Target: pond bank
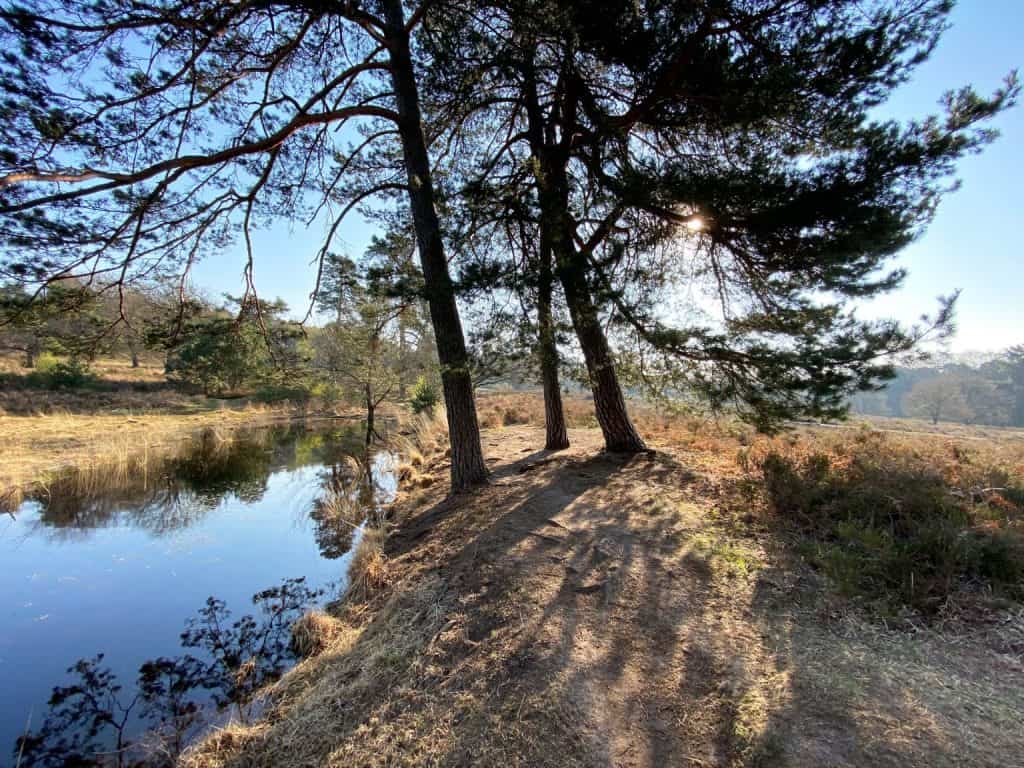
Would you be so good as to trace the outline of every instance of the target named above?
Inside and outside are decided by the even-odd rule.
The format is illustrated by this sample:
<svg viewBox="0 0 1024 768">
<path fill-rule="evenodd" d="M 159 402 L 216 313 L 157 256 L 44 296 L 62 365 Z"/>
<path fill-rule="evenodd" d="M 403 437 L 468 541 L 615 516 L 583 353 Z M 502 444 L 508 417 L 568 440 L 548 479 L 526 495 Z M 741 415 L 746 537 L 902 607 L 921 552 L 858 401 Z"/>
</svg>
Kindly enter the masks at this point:
<svg viewBox="0 0 1024 768">
<path fill-rule="evenodd" d="M 511 425 L 482 433 L 492 481 L 476 491 L 448 498 L 443 482 L 407 485 L 394 506 L 382 552 L 387 572 L 380 588 L 339 605 L 324 648 L 269 688 L 263 720 L 219 729 L 184 756 L 183 768 L 290 768 L 362 766 L 627 767 L 876 765 L 891 768 L 978 768 L 1015 763 L 1024 745 L 1019 723 L 1024 710 L 1024 661 L 1012 627 L 1019 614 L 1002 615 L 1010 631 L 934 626 L 907 633 L 869 622 L 856 606 L 841 602 L 803 558 L 795 557 L 769 519 L 756 517 L 728 479 L 739 443 L 653 434 L 654 454 L 631 457 L 603 453 L 598 429 L 570 429 L 571 449 L 555 453 L 544 451 L 542 427 Z M 442 453 L 425 457 L 418 478 L 444 478 L 448 463 Z"/>
<path fill-rule="evenodd" d="M 130 741 L 117 765 L 164 766 L 158 755 L 174 754 L 210 721 L 223 722 L 229 708 L 236 717 L 250 719 L 257 707 L 252 694 L 291 665 L 290 624 L 310 606 L 336 599 L 347 587 L 346 573 L 363 535 L 363 520 L 374 518 L 395 494 L 395 458 L 387 449 L 367 449 L 358 421 L 319 419 L 235 431 L 226 435 L 210 428 L 119 478 L 70 472 L 56 477 L 9 516 L 0 516 L 0 572 L 6 585 L 0 607 L 5 619 L 0 635 L 0 688 L 7 693 L 0 704 L 0 747 L 7 756 L 16 736 L 27 731 L 22 765 L 70 764 L 78 754 L 90 766 L 95 755 Z M 94 734 L 87 725 L 95 720 L 101 727 Z"/>
<path fill-rule="evenodd" d="M 159 455 L 172 451 L 201 429 L 213 429 L 226 434 L 241 429 L 265 426 L 302 419 L 333 418 L 335 414 L 317 414 L 289 405 L 265 406 L 241 401 L 237 407 L 226 406 L 194 413 L 94 414 L 42 414 L 30 416 L 0 415 L 0 433 L 4 436 L 0 444 L 0 512 L 16 508 L 31 488 L 69 469 L 101 473 L 124 472 L 130 467 L 143 466 L 149 455 Z M 358 417 L 358 411 L 353 411 L 343 417 Z"/>
</svg>

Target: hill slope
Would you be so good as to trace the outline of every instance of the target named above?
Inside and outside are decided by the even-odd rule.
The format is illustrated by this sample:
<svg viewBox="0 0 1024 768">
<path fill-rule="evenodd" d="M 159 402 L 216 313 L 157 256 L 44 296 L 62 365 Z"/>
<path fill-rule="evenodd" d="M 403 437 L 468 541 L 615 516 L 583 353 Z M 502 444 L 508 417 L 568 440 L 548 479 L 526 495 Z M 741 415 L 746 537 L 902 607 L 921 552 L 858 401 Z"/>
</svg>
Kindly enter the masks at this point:
<svg viewBox="0 0 1024 768">
<path fill-rule="evenodd" d="M 264 722 L 223 729 L 186 757 L 187 766 L 462 766 L 981 766 L 1013 764 L 1024 750 L 1024 641 L 1024 620 L 1008 613 L 999 627 L 889 632 L 832 599 L 818 576 L 787 552 L 779 535 L 750 515 L 738 514 L 729 482 L 698 447 L 666 446 L 656 454 L 627 458 L 602 454 L 597 430 L 572 430 L 573 449 L 555 454 L 533 449 L 543 442 L 540 429 L 521 426 L 484 432 L 494 483 L 476 493 L 445 501 L 442 481 L 402 497 L 386 548 L 390 586 L 367 601 L 341 607 L 338 636 L 325 651 L 304 662 L 275 687 Z M 428 469 L 440 476 L 441 459 Z"/>
</svg>

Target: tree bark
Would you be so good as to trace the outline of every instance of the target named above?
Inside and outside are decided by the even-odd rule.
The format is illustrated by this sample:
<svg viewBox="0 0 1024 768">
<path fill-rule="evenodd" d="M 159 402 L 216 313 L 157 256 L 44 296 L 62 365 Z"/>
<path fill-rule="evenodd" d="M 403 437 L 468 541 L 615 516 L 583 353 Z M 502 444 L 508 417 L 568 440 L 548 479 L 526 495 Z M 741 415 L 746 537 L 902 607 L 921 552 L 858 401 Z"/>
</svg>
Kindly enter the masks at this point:
<svg viewBox="0 0 1024 768">
<path fill-rule="evenodd" d="M 584 355 L 593 396 L 596 417 L 604 435 L 606 450 L 613 452 L 634 453 L 646 450 L 646 446 L 630 420 L 621 388 L 618 381 L 611 352 L 586 282 L 586 274 L 579 264 L 569 263 L 560 269 L 559 274 L 575 331 Z"/>
<path fill-rule="evenodd" d="M 569 158 L 568 148 L 545 123 L 539 100 L 533 62 L 527 62 L 523 69 L 528 134 L 537 182 L 542 237 L 546 236 L 555 264 L 555 272 L 563 288 L 575 332 L 586 361 L 596 414 L 608 451 L 630 453 L 645 450 L 646 446 L 630 420 L 615 370 L 612 355 L 589 290 L 586 263 L 574 244 L 574 225 L 569 206 L 569 182 L 566 170 Z M 560 97 L 564 102 L 560 107 L 560 134 L 572 136 L 571 116 L 575 113 L 574 98 L 565 92 Z"/>
<path fill-rule="evenodd" d="M 560 388 L 558 369 L 559 360 L 552 313 L 553 274 L 551 247 L 545 230 L 542 226 L 539 260 L 538 279 L 538 303 L 539 351 L 545 409 L 546 441 L 545 448 L 549 450 L 561 450 L 570 447 Z"/>
<path fill-rule="evenodd" d="M 398 127 L 408 179 L 408 189 L 425 287 L 439 357 L 451 448 L 451 488 L 454 493 L 486 482 L 487 472 L 483 457 L 467 352 L 453 286 L 446 259 L 435 205 L 431 170 L 422 128 L 419 98 L 401 0 L 383 0 L 392 82 L 395 92 L 399 122 Z"/>
<path fill-rule="evenodd" d="M 604 435 L 606 451 L 632 453 L 646 450 L 646 446 L 630 420 L 614 365 L 614 361 L 587 283 L 586 266 L 572 241 L 573 227 L 568 206 L 568 183 L 564 165 L 549 162 L 542 164 L 542 180 L 540 184 L 541 226 L 547 228 L 558 277 L 563 289 L 575 332 L 585 359 L 592 391 L 596 417 Z"/>
<path fill-rule="evenodd" d="M 404 398 L 406 393 L 406 383 L 407 347 L 406 334 L 407 332 L 405 314 L 406 310 L 402 309 L 397 316 L 398 326 L 399 353 L 398 370 L 398 377 L 397 384 L 400 398 Z"/>
<path fill-rule="evenodd" d="M 366 430 L 365 443 L 367 446 L 371 445 L 375 431 L 375 427 L 374 423 L 375 417 L 375 407 L 370 386 L 366 386 L 365 400 L 367 416 L 366 417 Z"/>
</svg>

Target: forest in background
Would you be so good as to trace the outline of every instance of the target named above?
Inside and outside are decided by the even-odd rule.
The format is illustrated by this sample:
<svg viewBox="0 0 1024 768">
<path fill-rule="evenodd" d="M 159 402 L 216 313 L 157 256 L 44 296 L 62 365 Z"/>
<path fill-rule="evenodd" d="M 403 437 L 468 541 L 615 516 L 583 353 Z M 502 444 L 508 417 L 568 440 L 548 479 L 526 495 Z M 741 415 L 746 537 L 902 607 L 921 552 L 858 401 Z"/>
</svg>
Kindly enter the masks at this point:
<svg viewBox="0 0 1024 768">
<path fill-rule="evenodd" d="M 935 358 L 912 367 L 896 367 L 894 378 L 878 391 L 858 393 L 851 400 L 851 412 L 862 415 L 926 419 L 934 424 L 940 421 L 998 426 L 1024 427 L 1024 345 L 1018 345 L 1000 352 L 982 356 L 950 355 Z"/>
</svg>

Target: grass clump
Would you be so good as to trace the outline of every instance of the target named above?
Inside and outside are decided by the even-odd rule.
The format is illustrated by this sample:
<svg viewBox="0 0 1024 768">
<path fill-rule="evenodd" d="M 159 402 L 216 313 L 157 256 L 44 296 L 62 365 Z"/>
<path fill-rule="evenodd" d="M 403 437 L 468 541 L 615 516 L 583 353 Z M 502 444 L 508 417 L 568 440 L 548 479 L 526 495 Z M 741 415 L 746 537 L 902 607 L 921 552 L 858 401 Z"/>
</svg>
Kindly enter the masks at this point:
<svg viewBox="0 0 1024 768">
<path fill-rule="evenodd" d="M 323 652 L 340 634 L 344 627 L 343 623 L 338 619 L 320 611 L 309 611 L 292 624 L 291 628 L 290 647 L 299 658 L 310 658 Z"/>
<path fill-rule="evenodd" d="M 880 434 L 867 431 L 830 447 L 803 448 L 798 442 L 773 444 L 747 465 L 761 475 L 762 488 L 771 512 L 796 524 L 805 538 L 800 548 L 813 564 L 821 568 L 845 595 L 865 598 L 888 613 L 907 607 L 924 614 L 937 612 L 950 595 L 969 584 L 1014 600 L 1024 598 L 1024 538 L 1020 524 L 1024 513 L 1011 473 L 1001 467 L 988 465 L 958 446 L 928 451 L 891 440 Z"/>
<path fill-rule="evenodd" d="M 722 537 L 701 534 L 694 537 L 692 541 L 692 548 L 694 552 L 702 557 L 713 567 L 730 577 L 746 577 L 758 570 L 762 567 L 762 562 L 757 552 L 737 541 L 732 541 Z"/>
<path fill-rule="evenodd" d="M 387 559 L 383 551 L 386 534 L 382 528 L 368 526 L 364 529 L 363 534 L 353 554 L 349 568 L 349 585 L 347 594 L 350 599 L 365 600 L 381 590 L 391 582 Z"/>
</svg>

